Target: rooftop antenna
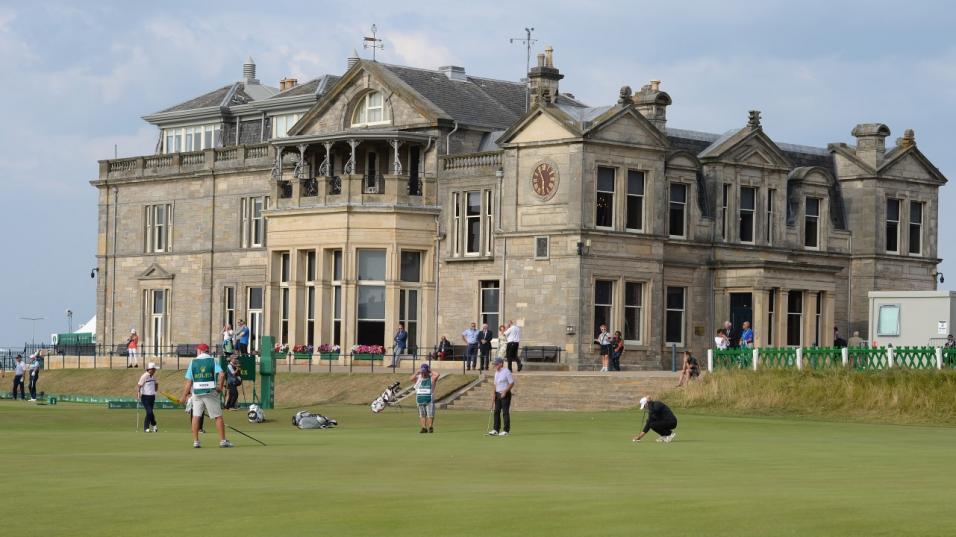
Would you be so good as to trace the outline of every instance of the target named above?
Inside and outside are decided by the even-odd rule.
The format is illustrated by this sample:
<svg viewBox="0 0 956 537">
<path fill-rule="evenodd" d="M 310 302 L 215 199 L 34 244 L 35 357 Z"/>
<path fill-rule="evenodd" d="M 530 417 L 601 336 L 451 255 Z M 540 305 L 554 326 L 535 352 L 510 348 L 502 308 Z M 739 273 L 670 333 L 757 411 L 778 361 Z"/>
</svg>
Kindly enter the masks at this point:
<svg viewBox="0 0 956 537">
<path fill-rule="evenodd" d="M 377 35 L 377 27 L 374 23 L 371 27 L 372 37 L 365 36 L 363 39 L 363 48 L 367 49 L 371 48 L 373 55 L 373 61 L 376 61 L 376 50 L 379 49 L 384 50 L 384 45 L 381 39 L 376 37 Z"/>
<path fill-rule="evenodd" d="M 526 88 L 526 112 L 528 111 L 530 104 L 530 91 L 528 85 L 528 80 L 527 76 L 530 69 L 530 63 L 531 51 L 532 45 L 538 40 L 531 37 L 532 33 L 535 29 L 534 27 L 525 27 L 526 37 L 522 38 L 510 38 L 508 42 L 512 44 L 517 43 L 526 45 L 526 65 L 525 76 L 521 80 L 525 82 Z"/>
</svg>

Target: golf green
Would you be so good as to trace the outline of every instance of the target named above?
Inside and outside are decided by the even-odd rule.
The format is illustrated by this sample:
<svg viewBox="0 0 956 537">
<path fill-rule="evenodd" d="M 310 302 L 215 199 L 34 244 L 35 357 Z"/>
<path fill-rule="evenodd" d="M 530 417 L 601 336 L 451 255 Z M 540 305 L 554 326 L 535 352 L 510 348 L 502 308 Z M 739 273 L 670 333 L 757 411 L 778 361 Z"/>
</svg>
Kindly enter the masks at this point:
<svg viewBox="0 0 956 537">
<path fill-rule="evenodd" d="M 158 411 L 159 434 L 140 433 L 134 411 L 78 405 L 39 406 L 6 400 L 0 403 L 0 455 L 5 463 L 0 520 L 7 536 L 256 535 L 419 536 L 423 535 L 568 536 L 650 535 L 721 536 L 956 535 L 956 513 L 948 507 L 956 477 L 956 429 L 711 416 L 677 411 L 680 423 L 674 443 L 658 444 L 653 432 L 640 445 L 629 441 L 640 426 L 640 412 L 515 413 L 512 437 L 487 437 L 488 412 L 440 411 L 435 434 L 419 434 L 414 408 L 371 414 L 367 407 L 349 406 L 315 409 L 340 421 L 338 429 L 300 431 L 290 425 L 295 409 L 266 410 L 267 423 L 249 424 L 242 413 L 228 413 L 226 422 L 267 443 L 266 448 L 230 431 L 236 449 L 218 449 L 215 434 L 203 435 L 203 449 L 192 449 L 183 411 Z"/>
</svg>

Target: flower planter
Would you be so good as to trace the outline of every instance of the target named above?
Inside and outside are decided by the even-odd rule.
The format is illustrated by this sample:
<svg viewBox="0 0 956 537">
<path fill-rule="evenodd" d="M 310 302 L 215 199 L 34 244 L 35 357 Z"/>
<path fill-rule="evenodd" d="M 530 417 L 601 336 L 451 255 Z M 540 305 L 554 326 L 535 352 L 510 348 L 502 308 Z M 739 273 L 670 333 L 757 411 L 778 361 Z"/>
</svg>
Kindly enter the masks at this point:
<svg viewBox="0 0 956 537">
<path fill-rule="evenodd" d="M 296 360 L 311 360 L 313 354 L 309 353 L 293 353 L 293 358 Z"/>
<path fill-rule="evenodd" d="M 352 354 L 353 360 L 379 360 L 379 361 L 384 359 L 384 354 L 359 353 Z"/>
<path fill-rule="evenodd" d="M 327 361 L 334 361 L 339 360 L 340 354 L 336 352 L 320 352 L 320 360 Z"/>
</svg>

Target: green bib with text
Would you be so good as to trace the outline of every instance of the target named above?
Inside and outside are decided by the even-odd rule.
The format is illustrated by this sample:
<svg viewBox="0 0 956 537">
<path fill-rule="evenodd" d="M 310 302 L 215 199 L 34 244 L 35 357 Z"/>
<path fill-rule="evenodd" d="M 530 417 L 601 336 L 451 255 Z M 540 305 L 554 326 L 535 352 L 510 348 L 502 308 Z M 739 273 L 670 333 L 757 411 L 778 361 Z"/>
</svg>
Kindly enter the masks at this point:
<svg viewBox="0 0 956 537">
<path fill-rule="evenodd" d="M 196 395 L 201 395 L 209 393 L 215 390 L 216 385 L 215 370 L 215 363 L 213 358 L 209 357 L 205 358 L 197 358 L 193 360 L 191 364 L 192 380 L 192 392 Z"/>
<path fill-rule="evenodd" d="M 430 378 L 421 378 L 416 385 L 416 398 L 417 404 L 427 404 L 432 402 L 432 379 Z"/>
</svg>

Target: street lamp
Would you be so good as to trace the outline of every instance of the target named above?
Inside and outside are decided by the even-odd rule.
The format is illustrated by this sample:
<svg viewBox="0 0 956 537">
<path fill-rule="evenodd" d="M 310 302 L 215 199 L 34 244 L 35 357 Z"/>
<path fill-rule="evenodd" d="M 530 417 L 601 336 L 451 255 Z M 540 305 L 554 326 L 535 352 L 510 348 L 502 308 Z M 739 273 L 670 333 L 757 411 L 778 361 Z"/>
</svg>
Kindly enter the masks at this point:
<svg viewBox="0 0 956 537">
<path fill-rule="evenodd" d="M 42 316 L 32 317 L 24 316 L 20 316 L 19 319 L 32 321 L 32 338 L 31 343 L 35 348 L 35 325 L 36 321 L 46 319 Z"/>
<path fill-rule="evenodd" d="M 67 308 L 66 313 L 66 314 L 68 322 L 68 332 L 72 334 L 72 320 L 73 314 L 72 310 L 68 309 Z"/>
</svg>

